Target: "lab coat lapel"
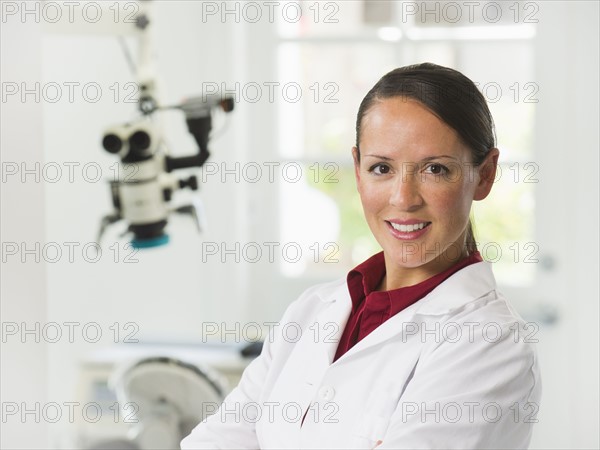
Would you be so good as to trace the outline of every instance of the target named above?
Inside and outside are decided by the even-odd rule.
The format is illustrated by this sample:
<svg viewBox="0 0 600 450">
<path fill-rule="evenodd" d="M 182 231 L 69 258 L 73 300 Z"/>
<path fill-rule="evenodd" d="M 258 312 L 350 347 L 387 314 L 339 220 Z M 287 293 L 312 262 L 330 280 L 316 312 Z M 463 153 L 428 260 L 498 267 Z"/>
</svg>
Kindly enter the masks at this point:
<svg viewBox="0 0 600 450">
<path fill-rule="evenodd" d="M 402 333 L 405 329 L 404 323 L 412 322 L 415 314 L 416 306 L 413 304 L 386 321 L 379 326 L 364 338 L 357 343 L 336 361 L 341 363 L 359 353 Z"/>
<path fill-rule="evenodd" d="M 287 362 L 279 374 L 278 381 L 274 383 L 273 389 L 268 397 L 269 401 L 276 401 L 283 405 L 290 404 L 299 404 L 303 413 L 307 411 L 335 354 L 338 342 L 349 315 L 351 307 L 349 297 L 346 302 L 347 287 L 344 283 L 338 283 L 330 288 L 321 289 L 317 294 L 317 312 L 311 308 L 305 311 L 310 314 L 307 321 L 303 323 L 301 339 L 294 345 L 294 349 Z M 299 442 L 302 421 L 292 421 L 278 415 L 277 435 L 272 442 Z M 272 447 L 284 448 L 280 444 Z"/>
<path fill-rule="evenodd" d="M 314 354 L 310 356 L 314 363 L 322 369 L 320 372 L 324 372 L 332 362 L 336 352 L 340 339 L 345 327 L 351 311 L 351 302 L 346 283 L 344 283 L 331 292 L 321 297 L 321 301 L 327 305 L 316 317 L 314 323 L 310 324 L 309 337 L 318 345 L 310 347 L 314 349 Z M 314 373 L 317 379 L 321 373 Z"/>
</svg>

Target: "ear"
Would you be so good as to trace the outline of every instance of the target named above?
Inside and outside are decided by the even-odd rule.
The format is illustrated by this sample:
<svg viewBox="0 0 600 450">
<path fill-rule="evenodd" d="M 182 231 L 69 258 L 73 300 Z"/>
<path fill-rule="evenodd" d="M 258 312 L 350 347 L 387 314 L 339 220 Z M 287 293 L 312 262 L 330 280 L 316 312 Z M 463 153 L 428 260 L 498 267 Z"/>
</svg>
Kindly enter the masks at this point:
<svg viewBox="0 0 600 450">
<path fill-rule="evenodd" d="M 354 162 L 355 177 L 357 185 L 357 187 L 360 181 L 360 168 L 359 155 L 359 151 L 358 149 L 355 145 L 352 149 L 352 154 Z"/>
<path fill-rule="evenodd" d="M 482 200 L 486 198 L 490 192 L 495 181 L 496 172 L 499 155 L 499 150 L 496 148 L 491 148 L 482 164 L 478 167 L 479 179 L 478 184 L 475 190 L 474 200 Z"/>
</svg>

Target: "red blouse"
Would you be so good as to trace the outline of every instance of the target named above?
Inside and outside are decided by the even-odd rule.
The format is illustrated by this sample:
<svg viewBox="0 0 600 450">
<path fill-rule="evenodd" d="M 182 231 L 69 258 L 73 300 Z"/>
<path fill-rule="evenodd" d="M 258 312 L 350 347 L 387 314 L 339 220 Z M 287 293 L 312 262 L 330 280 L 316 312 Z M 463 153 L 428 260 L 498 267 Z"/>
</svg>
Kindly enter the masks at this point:
<svg viewBox="0 0 600 450">
<path fill-rule="evenodd" d="M 338 346 L 334 361 L 338 359 L 358 342 L 387 320 L 407 307 L 424 297 L 443 281 L 459 270 L 471 264 L 483 261 L 480 252 L 476 251 L 444 271 L 429 278 L 417 284 L 388 291 L 374 291 L 382 280 L 386 272 L 383 252 L 378 253 L 359 265 L 348 274 L 347 283 L 352 302 L 352 310 Z"/>
</svg>

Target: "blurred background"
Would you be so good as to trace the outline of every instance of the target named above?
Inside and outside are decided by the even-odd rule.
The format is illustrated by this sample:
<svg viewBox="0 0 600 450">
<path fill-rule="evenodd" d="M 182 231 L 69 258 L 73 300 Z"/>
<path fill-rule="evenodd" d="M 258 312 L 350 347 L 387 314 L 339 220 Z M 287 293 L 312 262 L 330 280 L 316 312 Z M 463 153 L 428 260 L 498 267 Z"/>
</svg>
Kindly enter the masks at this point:
<svg viewBox="0 0 600 450">
<path fill-rule="evenodd" d="M 473 207 L 476 236 L 482 256 L 492 263 L 500 288 L 526 320 L 532 322 L 543 376 L 543 397 L 532 442 L 532 448 L 599 448 L 598 219 L 598 3 L 586 1 L 440 2 L 356 1 L 344 2 L 204 2 L 200 1 L 104 2 L 2 2 L 1 45 L 2 109 L 1 113 L 2 353 L 2 448 L 99 448 L 101 439 L 131 435 L 131 426 L 110 381 L 120 366 L 144 356 L 167 355 L 207 365 L 232 386 L 249 360 L 238 351 L 261 336 L 267 323 L 277 321 L 289 303 L 312 284 L 337 278 L 379 250 L 364 221 L 354 181 L 350 151 L 355 139 L 355 115 L 362 97 L 382 75 L 399 66 L 428 61 L 458 69 L 474 81 L 486 96 L 495 119 L 500 157 L 499 177 L 489 198 Z M 191 216 L 171 214 L 167 227 L 169 244 L 139 251 L 130 247 L 124 223 L 106 228 L 99 256 L 94 253 L 101 218 L 113 210 L 109 181 L 119 174 L 119 158 L 102 149 L 102 138 L 108 127 L 138 118 L 139 54 L 146 49 L 159 105 L 173 105 L 215 89 L 235 98 L 233 112 L 213 111 L 209 164 L 181 170 L 177 175 L 198 177 L 199 191 L 184 189 L 173 193 L 173 205 L 196 204 L 202 227 L 200 234 Z M 172 156 L 187 156 L 198 151 L 181 110 L 156 111 L 154 122 Z M 150 23 L 141 31 L 134 23 L 142 11 Z M 99 404 L 101 419 L 90 412 L 84 407 Z M 73 403 L 73 419 L 66 414 Z"/>
</svg>

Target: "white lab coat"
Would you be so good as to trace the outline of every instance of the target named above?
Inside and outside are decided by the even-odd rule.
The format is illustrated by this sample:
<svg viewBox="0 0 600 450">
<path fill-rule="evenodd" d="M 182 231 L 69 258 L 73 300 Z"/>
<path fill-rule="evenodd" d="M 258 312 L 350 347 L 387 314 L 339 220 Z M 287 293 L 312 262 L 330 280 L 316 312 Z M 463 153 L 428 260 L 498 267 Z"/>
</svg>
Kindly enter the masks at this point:
<svg viewBox="0 0 600 450">
<path fill-rule="evenodd" d="M 332 364 L 339 340 L 351 310 L 351 299 L 344 279 L 310 288 L 288 307 L 279 325 L 272 329 L 260 356 L 247 367 L 238 386 L 229 394 L 218 411 L 196 427 L 181 443 L 182 449 L 219 448 L 277 449 L 332 448 L 398 449 L 431 448 L 526 448 L 529 444 L 542 389 L 534 344 L 537 328 L 534 324 L 526 324 L 497 290 L 490 263 L 483 261 L 463 268 L 444 281 L 425 297 L 386 321 Z"/>
</svg>

